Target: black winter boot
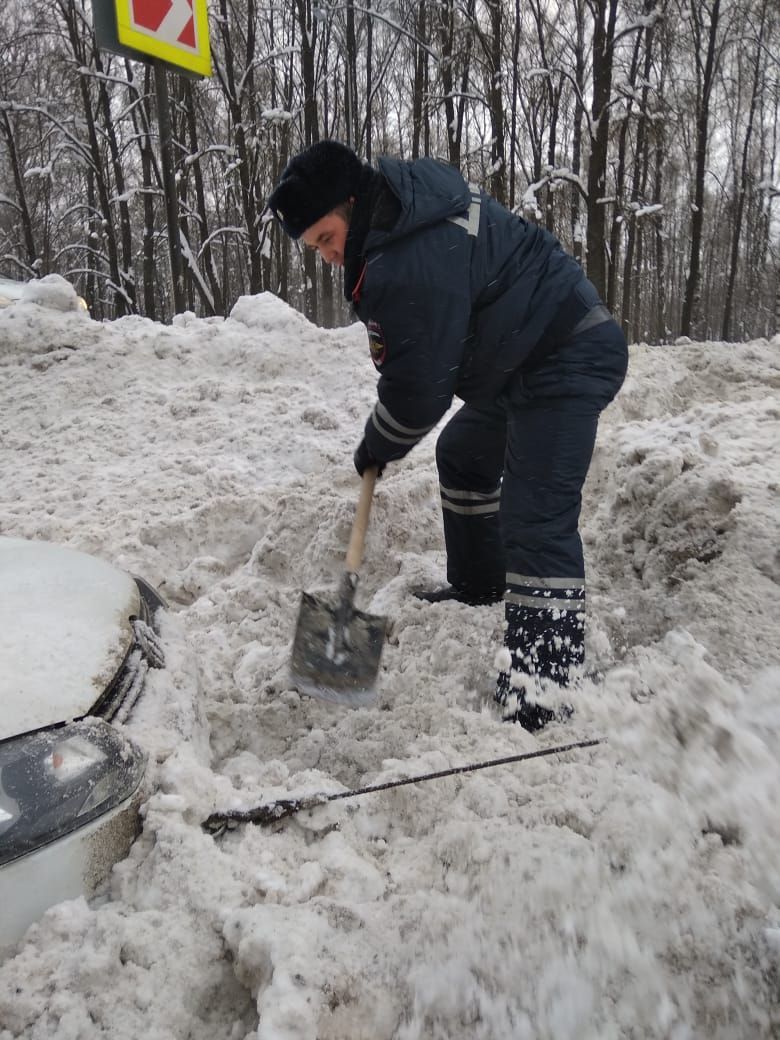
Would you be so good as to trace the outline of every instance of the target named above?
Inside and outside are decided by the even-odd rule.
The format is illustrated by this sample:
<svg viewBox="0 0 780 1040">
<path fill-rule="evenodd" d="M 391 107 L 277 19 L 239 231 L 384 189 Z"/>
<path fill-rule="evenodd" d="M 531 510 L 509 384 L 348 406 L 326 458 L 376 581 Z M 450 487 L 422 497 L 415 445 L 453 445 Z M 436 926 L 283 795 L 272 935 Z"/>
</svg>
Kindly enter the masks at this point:
<svg viewBox="0 0 780 1040">
<path fill-rule="evenodd" d="M 503 597 L 503 589 L 495 589 L 480 591 L 469 590 L 451 586 L 447 586 L 442 588 L 431 590 L 420 588 L 412 590 L 416 598 L 432 604 L 454 601 L 473 606 L 481 606 L 490 605 L 500 602 Z"/>
<path fill-rule="evenodd" d="M 506 603 L 506 627 L 504 643 L 511 656 L 510 670 L 499 672 L 494 698 L 501 708 L 503 721 L 519 722 L 529 732 L 535 732 L 554 719 L 565 720 L 573 714 L 573 708 L 564 702 L 554 710 L 537 702 L 542 687 L 567 687 L 571 670 L 582 665 L 584 658 L 584 600 L 582 611 L 530 607 L 511 602 Z"/>
<path fill-rule="evenodd" d="M 510 673 L 501 671 L 499 675 L 496 688 L 495 699 L 501 708 L 501 721 L 518 723 L 529 732 L 535 732 L 541 729 L 549 722 L 558 717 L 556 712 L 531 699 L 532 691 L 535 686 L 534 677 L 526 675 L 522 678 L 520 687 L 513 685 Z M 519 673 L 513 673 L 517 683 Z"/>
</svg>

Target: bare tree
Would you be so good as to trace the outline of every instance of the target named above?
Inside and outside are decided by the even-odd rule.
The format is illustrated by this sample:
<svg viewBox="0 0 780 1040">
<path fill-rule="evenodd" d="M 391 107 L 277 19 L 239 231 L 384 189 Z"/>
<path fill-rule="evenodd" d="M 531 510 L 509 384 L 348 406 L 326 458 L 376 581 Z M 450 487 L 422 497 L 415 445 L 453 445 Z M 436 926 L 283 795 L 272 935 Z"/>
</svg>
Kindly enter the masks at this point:
<svg viewBox="0 0 780 1040">
<path fill-rule="evenodd" d="M 180 232 L 187 259 L 186 304 L 203 314 L 225 313 L 239 294 L 271 290 L 324 325 L 349 320 L 340 276 L 280 233 L 265 203 L 292 153 L 326 135 L 350 142 L 366 159 L 378 154 L 444 157 L 527 218 L 539 220 L 581 259 L 586 241 L 588 271 L 620 315 L 628 334 L 667 337 L 684 328 L 742 337 L 773 332 L 780 250 L 776 214 L 780 90 L 777 83 L 778 17 L 770 0 L 625 0 L 578 0 L 552 5 L 536 0 L 395 0 L 392 9 L 363 0 L 303 0 L 262 6 L 255 0 L 215 0 L 211 7 L 214 78 L 198 83 L 170 77 Z M 76 282 L 98 318 L 138 309 L 158 319 L 170 313 L 171 283 L 161 276 L 165 220 L 156 125 L 151 117 L 149 68 L 95 50 L 87 0 L 31 0 L 11 6 L 0 35 L 0 273 L 30 278 L 57 269 Z"/>
<path fill-rule="evenodd" d="M 235 12 L 227 7 L 229 0 L 219 0 L 220 10 L 219 30 L 221 43 L 220 56 L 214 60 L 215 71 L 220 83 L 229 114 L 237 162 L 234 168 L 239 178 L 241 207 L 249 261 L 249 292 L 254 293 L 261 291 L 262 281 L 258 212 L 255 177 L 258 159 L 256 141 L 252 131 L 253 123 L 249 109 L 254 87 L 255 49 L 257 38 L 257 11 L 255 0 L 246 0 L 239 19 L 231 17 Z M 240 55 L 235 48 L 239 43 L 243 46 Z"/>
<path fill-rule="evenodd" d="M 731 337 L 732 316 L 746 197 L 748 188 L 750 155 L 758 98 L 763 85 L 766 66 L 765 35 L 767 19 L 767 0 L 761 0 L 758 9 L 758 24 L 755 29 L 754 50 L 752 54 L 752 71 L 746 124 L 739 163 L 734 163 L 734 191 L 735 195 L 734 216 L 731 222 L 731 244 L 721 332 L 721 336 L 725 341 Z M 743 48 L 747 41 L 743 35 L 740 42 L 738 63 L 741 69 L 744 52 Z"/>
<path fill-rule="evenodd" d="M 431 16 L 429 12 L 427 0 L 417 0 L 415 29 L 417 38 L 413 45 L 413 53 L 414 69 L 412 99 L 412 134 L 411 157 L 415 159 L 420 157 L 422 148 L 426 153 L 430 146 L 430 124 L 428 112 L 427 97 L 430 79 L 429 60 L 429 49 L 421 45 L 426 36 Z"/>
<path fill-rule="evenodd" d="M 680 325 L 681 335 L 689 335 L 696 320 L 699 300 L 702 234 L 704 223 L 705 180 L 712 95 L 720 46 L 718 33 L 720 17 L 720 0 L 713 0 L 709 5 L 699 0 L 691 0 L 689 14 L 694 40 L 694 55 L 696 74 L 696 114 L 695 155 L 689 260 Z"/>
<path fill-rule="evenodd" d="M 615 33 L 618 5 L 618 0 L 586 0 L 593 22 L 592 97 L 590 115 L 590 151 L 587 182 L 587 275 L 604 298 L 607 291 L 607 267 L 605 217 L 604 208 L 606 199 L 609 137 Z"/>
<path fill-rule="evenodd" d="M 627 226 L 623 268 L 621 322 L 624 330 L 629 337 L 633 333 L 632 322 L 638 320 L 638 300 L 639 272 L 641 264 L 637 255 L 643 248 L 642 232 L 646 215 L 646 188 L 649 177 L 650 152 L 648 145 L 649 107 L 655 36 L 655 24 L 650 20 L 645 32 L 637 35 L 635 52 L 638 58 L 640 44 L 644 44 L 644 53 L 638 111 L 636 119 L 634 156 L 629 203 L 623 212 Z M 615 297 L 618 266 L 618 253 L 616 245 L 613 249 L 612 276 L 610 280 L 613 302 Z M 649 16 L 655 8 L 655 0 L 646 0 L 644 11 L 645 17 Z M 636 87 L 636 80 L 632 77 L 632 88 Z M 632 60 L 632 72 L 636 70 Z"/>
<path fill-rule="evenodd" d="M 442 100 L 446 121 L 446 137 L 449 161 L 458 168 L 461 164 L 461 153 L 470 69 L 473 36 L 470 30 L 461 26 L 460 7 L 452 0 L 442 0 L 435 8 L 435 23 L 440 49 L 439 71 L 442 87 Z M 474 0 L 466 0 L 467 23 L 473 21 Z M 456 86 L 456 75 L 459 81 Z"/>
<path fill-rule="evenodd" d="M 6 206 L 13 206 L 20 220 L 24 250 L 20 257 L 17 253 L 16 259 L 21 270 L 28 274 L 34 272 L 38 255 L 32 218 L 28 204 L 22 168 L 22 163 L 16 141 L 15 127 L 8 108 L 1 108 L 0 113 L 0 129 L 6 144 L 8 160 L 12 174 L 16 197 L 16 203 L 5 197 L 2 199 Z"/>
</svg>

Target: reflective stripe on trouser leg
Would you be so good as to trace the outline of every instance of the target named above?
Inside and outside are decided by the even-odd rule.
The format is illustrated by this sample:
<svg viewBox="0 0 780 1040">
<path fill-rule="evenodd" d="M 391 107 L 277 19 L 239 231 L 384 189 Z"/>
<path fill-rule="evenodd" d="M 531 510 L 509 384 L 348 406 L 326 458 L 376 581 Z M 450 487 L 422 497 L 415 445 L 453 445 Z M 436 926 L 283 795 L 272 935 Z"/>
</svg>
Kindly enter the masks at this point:
<svg viewBox="0 0 780 1040">
<path fill-rule="evenodd" d="M 506 434 L 504 409 L 499 407 L 479 409 L 464 405 L 450 421 L 439 436 L 436 449 L 447 560 L 447 579 L 453 586 L 477 594 L 502 591 L 506 568 L 500 526 L 501 475 L 503 467 Z"/>
<path fill-rule="evenodd" d="M 570 706 L 540 703 L 538 697 L 544 690 L 543 680 L 563 688 L 568 685 L 573 669 L 581 667 L 584 659 L 584 588 L 580 588 L 580 594 L 573 597 L 577 605 L 572 608 L 530 606 L 508 599 L 505 606 L 506 615 L 505 646 L 510 652 L 509 671 L 499 671 L 494 697 L 501 708 L 501 718 L 507 721 L 518 721 L 528 730 L 535 731 L 556 718 L 564 718 L 571 714 Z M 530 594 L 530 600 L 541 599 Z"/>
<path fill-rule="evenodd" d="M 513 670 L 553 681 L 560 685 L 567 685 L 571 670 L 581 666 L 584 660 L 585 584 L 582 578 L 544 578 L 520 575 L 510 572 L 507 576 L 507 590 L 505 596 L 506 625 L 504 643 L 511 654 Z"/>
</svg>

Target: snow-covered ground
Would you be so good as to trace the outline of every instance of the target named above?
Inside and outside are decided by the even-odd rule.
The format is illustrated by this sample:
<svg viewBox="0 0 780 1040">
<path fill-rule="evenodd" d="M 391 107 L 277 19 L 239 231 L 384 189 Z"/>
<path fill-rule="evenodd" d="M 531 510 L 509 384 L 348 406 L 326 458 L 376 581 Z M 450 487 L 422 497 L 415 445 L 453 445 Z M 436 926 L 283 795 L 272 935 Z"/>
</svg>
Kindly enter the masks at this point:
<svg viewBox="0 0 780 1040">
<path fill-rule="evenodd" d="M 311 701 L 289 687 L 287 663 L 300 592 L 335 588 L 359 488 L 350 457 L 373 399 L 374 375 L 362 327 L 322 332 L 270 295 L 240 299 L 228 321 L 180 316 L 170 328 L 136 317 L 99 325 L 81 312 L 44 310 L 28 301 L 0 313 L 0 534 L 58 541 L 101 556 L 153 581 L 172 605 L 164 625 L 169 667 L 154 674 L 132 729 L 154 758 L 143 832 L 95 905 L 76 900 L 51 909 L 0 967 L 0 1040 L 140 1040 L 619 1040 L 748 1040 L 780 1036 L 780 509 L 780 341 L 633 347 L 627 386 L 604 417 L 586 495 L 583 524 L 589 580 L 588 662 L 606 675 L 579 691 L 575 718 L 533 736 L 496 720 L 487 697 L 502 629 L 502 609 L 423 604 L 409 597 L 410 586 L 443 579 L 444 561 L 432 436 L 379 481 L 358 602 L 391 618 L 377 706 L 352 711 Z M 335 791 L 598 736 L 598 747 L 331 803 L 267 829 L 247 826 L 213 839 L 199 825 L 213 809 L 248 807 L 285 796 Z"/>
</svg>

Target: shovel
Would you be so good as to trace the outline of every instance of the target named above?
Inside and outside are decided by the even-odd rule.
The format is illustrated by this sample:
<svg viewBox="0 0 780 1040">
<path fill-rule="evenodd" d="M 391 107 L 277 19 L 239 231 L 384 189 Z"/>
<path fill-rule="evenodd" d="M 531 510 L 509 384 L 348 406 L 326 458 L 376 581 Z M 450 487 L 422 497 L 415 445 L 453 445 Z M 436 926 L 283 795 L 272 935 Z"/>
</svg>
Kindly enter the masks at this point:
<svg viewBox="0 0 780 1040">
<path fill-rule="evenodd" d="M 375 686 L 386 629 L 386 618 L 367 614 L 354 608 L 354 600 L 377 473 L 377 467 L 370 467 L 363 472 L 361 490 L 345 559 L 345 568 L 336 599 L 330 600 L 303 592 L 293 644 L 290 669 L 292 680 L 300 691 L 325 701 L 355 707 L 371 703 L 375 698 Z"/>
</svg>

